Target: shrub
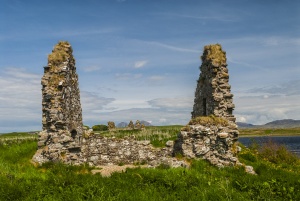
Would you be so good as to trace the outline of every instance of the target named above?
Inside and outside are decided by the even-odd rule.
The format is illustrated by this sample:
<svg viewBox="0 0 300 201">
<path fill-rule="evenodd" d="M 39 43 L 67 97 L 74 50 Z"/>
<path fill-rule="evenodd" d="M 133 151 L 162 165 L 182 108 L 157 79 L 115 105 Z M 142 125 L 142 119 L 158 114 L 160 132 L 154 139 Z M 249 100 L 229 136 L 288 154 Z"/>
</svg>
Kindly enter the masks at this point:
<svg viewBox="0 0 300 201">
<path fill-rule="evenodd" d="M 260 157 L 270 162 L 277 164 L 284 164 L 293 165 L 299 161 L 297 155 L 289 151 L 284 145 L 280 145 L 273 142 L 274 141 L 269 140 L 269 141 L 265 143 L 260 147 L 258 149 L 258 153 Z"/>
<path fill-rule="evenodd" d="M 108 130 L 108 126 L 104 125 L 95 125 L 92 127 L 93 131 L 107 131 Z"/>
</svg>

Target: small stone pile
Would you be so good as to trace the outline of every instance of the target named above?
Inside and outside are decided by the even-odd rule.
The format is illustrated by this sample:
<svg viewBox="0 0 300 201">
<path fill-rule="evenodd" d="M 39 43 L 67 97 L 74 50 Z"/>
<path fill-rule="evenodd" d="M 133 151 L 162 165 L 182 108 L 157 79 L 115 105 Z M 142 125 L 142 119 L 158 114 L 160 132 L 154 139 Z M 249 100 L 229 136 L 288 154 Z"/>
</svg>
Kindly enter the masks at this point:
<svg viewBox="0 0 300 201">
<path fill-rule="evenodd" d="M 80 94 L 78 84 L 78 76 L 76 72 L 75 60 L 72 54 L 72 46 L 67 42 L 59 42 L 54 48 L 51 54 L 48 55 L 48 65 L 44 67 L 44 74 L 41 81 L 42 87 L 42 119 L 43 131 L 39 132 L 38 145 L 39 149 L 33 159 L 38 162 L 45 160 L 52 160 L 52 161 L 77 157 L 80 153 L 80 143 L 83 132 L 82 115 L 82 111 L 80 101 Z"/>
<path fill-rule="evenodd" d="M 182 130 L 178 136 L 174 149 L 175 154 L 178 153 L 182 154 L 185 157 L 192 159 L 197 158 L 207 159 L 210 163 L 219 167 L 238 165 L 241 165 L 236 156 L 236 154 L 239 149 L 235 144 L 236 139 L 237 141 L 238 132 L 236 124 L 221 118 L 211 116 L 209 117 L 199 117 L 189 122 L 189 125 L 182 129 Z"/>
</svg>

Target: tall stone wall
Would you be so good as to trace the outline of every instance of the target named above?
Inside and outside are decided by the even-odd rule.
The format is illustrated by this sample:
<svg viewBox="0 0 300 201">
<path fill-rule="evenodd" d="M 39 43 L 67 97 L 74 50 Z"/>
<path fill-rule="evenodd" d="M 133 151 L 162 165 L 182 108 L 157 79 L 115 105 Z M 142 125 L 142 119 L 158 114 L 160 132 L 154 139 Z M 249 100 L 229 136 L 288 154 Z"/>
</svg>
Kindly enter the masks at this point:
<svg viewBox="0 0 300 201">
<path fill-rule="evenodd" d="M 48 55 L 48 65 L 44 67 L 44 74 L 41 81 L 42 87 L 42 126 L 43 130 L 39 133 L 38 143 L 38 147 L 43 150 L 43 154 L 47 156 L 50 160 L 55 160 L 59 158 L 61 152 L 69 152 L 71 149 L 80 151 L 80 145 L 81 137 L 83 133 L 82 112 L 80 101 L 80 94 L 78 84 L 78 76 L 76 72 L 75 60 L 72 54 L 72 46 L 67 42 L 59 42 L 54 48 L 51 54 Z"/>
<path fill-rule="evenodd" d="M 236 156 L 239 149 L 239 147 L 235 145 L 239 134 L 235 121 L 236 119 L 232 113 L 235 106 L 232 99 L 233 95 L 230 90 L 229 77 L 226 60 L 226 54 L 222 49 L 221 45 L 217 44 L 213 45 L 208 45 L 204 47 L 204 51 L 202 57 L 202 64 L 200 68 L 201 72 L 197 84 L 192 115 L 192 119 L 186 127 L 180 133 L 176 142 L 174 151 L 179 153 L 188 158 L 202 158 L 207 160 L 214 165 L 221 167 L 231 165 L 241 165 Z"/>
<path fill-rule="evenodd" d="M 200 68 L 201 72 L 197 83 L 197 87 L 195 93 L 194 105 L 193 107 L 192 118 L 200 116 L 206 116 L 213 115 L 219 117 L 223 117 L 231 121 L 235 122 L 235 118 L 232 114 L 234 107 L 235 107 L 232 100 L 233 95 L 231 92 L 231 87 L 228 82 L 229 82 L 229 75 L 227 67 L 226 58 L 226 52 L 223 51 L 221 45 L 217 44 L 215 45 L 208 45 L 204 47 L 204 51 L 202 57 L 202 64 Z"/>
</svg>

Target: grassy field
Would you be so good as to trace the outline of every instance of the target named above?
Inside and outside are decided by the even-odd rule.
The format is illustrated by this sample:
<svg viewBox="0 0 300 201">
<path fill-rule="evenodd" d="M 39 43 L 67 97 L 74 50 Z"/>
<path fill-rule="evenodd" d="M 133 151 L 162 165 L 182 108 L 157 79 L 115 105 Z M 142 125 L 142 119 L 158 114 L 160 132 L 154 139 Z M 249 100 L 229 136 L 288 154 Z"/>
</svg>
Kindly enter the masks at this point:
<svg viewBox="0 0 300 201">
<path fill-rule="evenodd" d="M 294 136 L 299 135 L 300 137 L 300 128 L 287 128 L 281 129 L 277 128 L 275 129 L 257 128 L 250 128 L 248 129 L 239 129 L 240 135 L 243 136 Z"/>
<path fill-rule="evenodd" d="M 125 173 L 113 173 L 111 177 L 103 177 L 99 174 L 95 175 L 91 174 L 92 167 L 86 165 L 78 166 L 69 166 L 58 163 L 48 163 L 41 166 L 35 166 L 29 161 L 36 150 L 37 144 L 35 139 L 28 139 L 19 143 L 7 144 L 0 144 L 0 200 L 62 200 L 66 201 L 71 200 L 145 200 L 246 200 L 300 200 L 300 163 L 299 159 L 287 151 L 284 147 L 267 145 L 266 147 L 251 146 L 248 148 L 243 147 L 242 151 L 239 155 L 240 161 L 248 165 L 252 165 L 257 173 L 257 175 L 246 174 L 243 168 L 231 167 L 220 169 L 212 166 L 205 161 L 191 161 L 191 165 L 190 169 L 178 168 L 169 168 L 164 166 L 154 169 L 142 169 L 137 166 L 136 169 L 127 169 Z M 164 128 L 168 134 L 172 128 L 165 127 L 161 130 L 157 127 L 152 129 L 153 133 L 164 134 L 163 130 Z"/>
<path fill-rule="evenodd" d="M 168 140 L 174 140 L 176 139 L 178 134 L 183 126 L 179 125 L 172 125 L 170 126 L 154 126 L 148 127 L 147 126 L 145 130 L 132 130 L 120 129 L 116 129 L 112 131 L 107 131 L 95 132 L 95 135 L 100 135 L 109 137 L 113 137 L 122 138 L 126 136 L 134 136 L 136 140 L 150 140 L 151 144 L 156 147 L 163 147 Z"/>
</svg>

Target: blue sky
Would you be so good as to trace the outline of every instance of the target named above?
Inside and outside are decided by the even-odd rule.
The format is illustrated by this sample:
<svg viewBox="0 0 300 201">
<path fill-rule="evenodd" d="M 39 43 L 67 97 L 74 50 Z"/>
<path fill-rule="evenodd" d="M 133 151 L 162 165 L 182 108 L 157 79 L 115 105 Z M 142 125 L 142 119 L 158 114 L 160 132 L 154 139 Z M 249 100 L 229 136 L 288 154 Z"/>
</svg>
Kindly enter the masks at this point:
<svg viewBox="0 0 300 201">
<path fill-rule="evenodd" d="M 41 89 L 40 80 L 43 74 L 43 66 L 47 64 L 47 56 L 59 40 L 66 40 L 71 43 L 76 61 L 80 89 L 84 123 L 91 126 L 109 121 L 119 122 L 139 119 L 149 121 L 154 125 L 185 124 L 189 121 L 192 109 L 196 82 L 199 76 L 200 57 L 204 46 L 208 44 L 220 43 L 226 51 L 232 89 L 236 106 L 234 113 L 239 121 L 257 124 L 262 124 L 273 120 L 289 118 L 300 119 L 300 87 L 300 55 L 300 2 L 296 0 L 269 0 L 261 1 L 257 0 L 213 1 L 191 0 L 79 0 L 62 1 L 54 0 L 49 1 L 31 0 L 0 0 L 0 128 L 0 132 L 41 130 Z"/>
</svg>

